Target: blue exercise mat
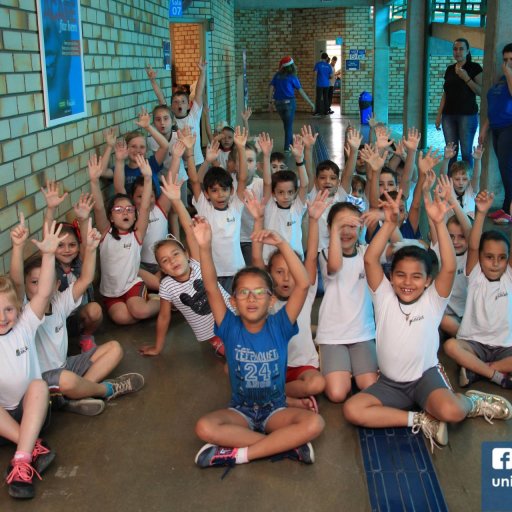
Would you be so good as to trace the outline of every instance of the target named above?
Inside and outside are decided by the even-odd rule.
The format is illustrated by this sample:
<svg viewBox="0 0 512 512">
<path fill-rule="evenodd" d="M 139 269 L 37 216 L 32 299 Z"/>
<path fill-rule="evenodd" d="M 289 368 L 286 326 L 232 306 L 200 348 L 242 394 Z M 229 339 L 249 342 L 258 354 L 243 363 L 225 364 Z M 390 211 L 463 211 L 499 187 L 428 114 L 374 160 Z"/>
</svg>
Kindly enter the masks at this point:
<svg viewBox="0 0 512 512">
<path fill-rule="evenodd" d="M 448 510 L 430 455 L 421 433 L 417 435 L 412 434 L 411 429 L 405 428 L 371 429 L 358 428 L 362 455 L 367 479 L 371 509 L 378 512 L 421 511 L 443 512 Z"/>
</svg>

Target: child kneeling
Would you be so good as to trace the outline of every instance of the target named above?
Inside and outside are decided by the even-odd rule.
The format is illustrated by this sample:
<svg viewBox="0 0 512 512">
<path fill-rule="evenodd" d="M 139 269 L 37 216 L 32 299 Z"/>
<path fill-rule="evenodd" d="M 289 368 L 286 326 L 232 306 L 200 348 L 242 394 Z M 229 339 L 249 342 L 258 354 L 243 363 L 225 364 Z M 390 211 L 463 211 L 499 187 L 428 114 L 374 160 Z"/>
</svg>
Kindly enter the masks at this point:
<svg viewBox="0 0 512 512">
<path fill-rule="evenodd" d="M 207 443 L 197 454 L 194 462 L 202 468 L 244 463 L 284 452 L 291 458 L 309 464 L 314 463 L 314 454 L 310 441 L 318 436 L 324 428 L 324 421 L 319 415 L 304 409 L 286 407 L 285 383 L 287 346 L 290 338 L 298 332 L 296 321 L 307 295 L 310 280 L 300 261 L 288 244 L 281 239 L 277 233 L 265 231 L 252 235 L 253 241 L 274 245 L 279 248 L 288 265 L 296 283 L 294 294 L 288 300 L 285 306 L 276 315 L 269 315 L 269 311 L 275 300 L 271 277 L 264 271 L 254 267 L 245 268 L 237 273 L 233 281 L 233 296 L 231 300 L 238 316 L 228 311 L 219 289 L 211 252 L 211 228 L 204 218 L 195 218 L 194 223 L 194 233 L 200 248 L 201 269 L 207 295 L 215 321 L 215 332 L 224 342 L 232 392 L 230 407 L 210 413 L 199 420 L 196 426 L 196 434 Z"/>
</svg>

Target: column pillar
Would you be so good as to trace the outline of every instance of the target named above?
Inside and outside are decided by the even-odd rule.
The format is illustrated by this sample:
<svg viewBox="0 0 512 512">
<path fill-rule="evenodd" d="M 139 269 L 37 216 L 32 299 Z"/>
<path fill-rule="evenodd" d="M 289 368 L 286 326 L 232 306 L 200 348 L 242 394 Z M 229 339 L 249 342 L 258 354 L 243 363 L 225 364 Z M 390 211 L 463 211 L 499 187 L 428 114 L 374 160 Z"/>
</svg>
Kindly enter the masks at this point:
<svg viewBox="0 0 512 512">
<path fill-rule="evenodd" d="M 375 0 L 374 7 L 374 54 L 373 87 L 374 111 L 377 120 L 388 123 L 389 107 L 389 94 L 393 92 L 389 90 L 389 55 L 390 51 L 389 40 L 389 7 L 384 0 Z"/>
</svg>

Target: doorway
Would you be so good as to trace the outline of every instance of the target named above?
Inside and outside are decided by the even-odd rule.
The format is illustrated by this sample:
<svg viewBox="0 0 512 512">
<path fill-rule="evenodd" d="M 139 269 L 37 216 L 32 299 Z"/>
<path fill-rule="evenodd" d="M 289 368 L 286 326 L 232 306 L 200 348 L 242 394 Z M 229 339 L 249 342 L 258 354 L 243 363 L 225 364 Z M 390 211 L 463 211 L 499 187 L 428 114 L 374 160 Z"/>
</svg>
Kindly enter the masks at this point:
<svg viewBox="0 0 512 512">
<path fill-rule="evenodd" d="M 340 104 L 342 96 L 342 79 L 341 81 L 342 73 L 342 45 L 336 44 L 336 39 L 329 39 L 327 40 L 319 40 L 315 41 L 315 63 L 319 60 L 323 52 L 326 52 L 331 58 L 335 56 L 337 60 L 334 71 L 336 79 L 334 85 L 333 100 L 333 104 Z"/>
</svg>

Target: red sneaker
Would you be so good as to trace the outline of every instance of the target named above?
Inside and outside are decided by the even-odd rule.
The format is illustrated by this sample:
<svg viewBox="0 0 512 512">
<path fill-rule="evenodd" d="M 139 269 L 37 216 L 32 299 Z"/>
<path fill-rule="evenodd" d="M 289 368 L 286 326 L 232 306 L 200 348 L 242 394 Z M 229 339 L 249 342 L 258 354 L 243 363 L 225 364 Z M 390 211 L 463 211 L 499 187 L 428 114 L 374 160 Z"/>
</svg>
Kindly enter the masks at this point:
<svg viewBox="0 0 512 512">
<path fill-rule="evenodd" d="M 50 448 L 46 442 L 39 438 L 36 441 L 32 454 L 32 465 L 35 470 L 39 475 L 43 473 L 49 466 L 53 461 L 56 455 Z"/>
<path fill-rule="evenodd" d="M 495 219 L 499 218 L 504 215 L 506 215 L 506 212 L 502 209 L 500 209 L 496 211 L 488 214 L 487 217 L 491 219 Z"/>
<path fill-rule="evenodd" d="M 35 495 L 33 483 L 32 482 L 35 474 L 40 480 L 41 478 L 30 463 L 16 461 L 13 459 L 8 467 L 6 481 L 9 487 L 9 495 L 14 498 L 21 499 L 31 499 Z"/>
</svg>

